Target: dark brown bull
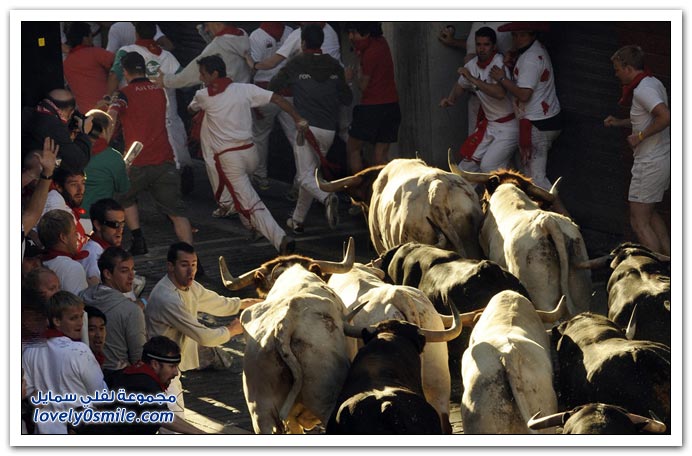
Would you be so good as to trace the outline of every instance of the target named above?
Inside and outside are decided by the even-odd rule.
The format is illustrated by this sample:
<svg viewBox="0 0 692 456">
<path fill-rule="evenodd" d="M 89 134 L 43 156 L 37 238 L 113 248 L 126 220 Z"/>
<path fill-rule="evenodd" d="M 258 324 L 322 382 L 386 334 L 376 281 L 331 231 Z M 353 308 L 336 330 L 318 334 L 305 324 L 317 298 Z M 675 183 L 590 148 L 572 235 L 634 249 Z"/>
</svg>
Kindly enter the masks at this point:
<svg viewBox="0 0 692 456">
<path fill-rule="evenodd" d="M 531 429 L 538 430 L 558 426 L 562 427 L 562 434 L 613 435 L 624 435 L 656 433 L 665 433 L 666 425 L 660 421 L 631 413 L 621 407 L 600 403 L 593 403 L 576 407 L 572 410 L 543 417 L 539 417 L 540 411 L 528 421 L 527 426 Z"/>
</svg>

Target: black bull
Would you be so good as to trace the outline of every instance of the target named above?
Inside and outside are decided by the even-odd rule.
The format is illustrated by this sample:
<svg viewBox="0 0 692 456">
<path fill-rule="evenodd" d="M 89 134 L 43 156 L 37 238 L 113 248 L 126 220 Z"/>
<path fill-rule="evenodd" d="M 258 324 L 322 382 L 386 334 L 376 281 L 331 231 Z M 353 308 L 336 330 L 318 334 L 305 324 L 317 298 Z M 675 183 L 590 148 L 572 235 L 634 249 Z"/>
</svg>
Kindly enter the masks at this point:
<svg viewBox="0 0 692 456">
<path fill-rule="evenodd" d="M 493 296 L 502 290 L 513 290 L 530 299 L 528 292 L 516 277 L 493 262 L 486 260 L 465 259 L 453 252 L 414 242 L 410 242 L 393 248 L 383 254 L 381 267 L 385 273 L 385 281 L 393 284 L 412 286 L 422 291 L 433 304 L 439 313 L 448 314 L 449 305 L 455 305 L 461 314 L 485 307 Z M 456 346 L 450 350 L 450 359 L 456 362 L 467 345 L 470 333 L 466 331 L 457 339 Z"/>
</svg>

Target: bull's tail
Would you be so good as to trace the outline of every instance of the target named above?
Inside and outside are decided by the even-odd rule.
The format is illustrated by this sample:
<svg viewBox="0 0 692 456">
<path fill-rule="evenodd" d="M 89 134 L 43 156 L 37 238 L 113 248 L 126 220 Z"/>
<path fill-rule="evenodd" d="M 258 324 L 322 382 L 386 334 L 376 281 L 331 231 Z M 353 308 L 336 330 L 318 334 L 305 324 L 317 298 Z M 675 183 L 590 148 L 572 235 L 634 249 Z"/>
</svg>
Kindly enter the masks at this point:
<svg viewBox="0 0 692 456">
<path fill-rule="evenodd" d="M 571 317 L 577 313 L 570 294 L 569 285 L 569 273 L 570 269 L 569 255 L 565 237 L 557 221 L 552 216 L 545 216 L 542 221 L 542 227 L 550 236 L 557 251 L 560 270 L 560 275 L 559 282 L 561 287 L 557 297 L 565 295 L 566 299 L 566 304 Z"/>
<path fill-rule="evenodd" d="M 291 319 L 285 319 L 275 328 L 274 335 L 276 342 L 276 347 L 279 354 L 288 367 L 293 377 L 293 382 L 289 391 L 279 412 L 280 419 L 285 421 L 289 415 L 297 397 L 302 389 L 303 379 L 303 374 L 301 365 L 291 349 L 291 340 L 294 328 Z"/>
<path fill-rule="evenodd" d="M 453 230 L 450 232 L 444 231 L 439 224 L 434 223 L 432 219 L 426 216 L 426 219 L 437 235 L 437 241 L 434 246 L 441 249 L 448 250 L 447 243 L 451 244 L 456 252 L 463 258 L 469 258 L 465 248 L 458 234 Z"/>
<path fill-rule="evenodd" d="M 557 398 L 552 385 L 552 375 L 548 372 L 541 373 L 536 368 L 535 363 L 529 362 L 512 342 L 508 342 L 512 347 L 501 355 L 501 362 L 505 369 L 506 377 L 523 423 L 527 423 L 530 418 L 539 410 L 545 415 L 557 412 Z M 525 433 L 537 433 L 527 428 Z"/>
</svg>

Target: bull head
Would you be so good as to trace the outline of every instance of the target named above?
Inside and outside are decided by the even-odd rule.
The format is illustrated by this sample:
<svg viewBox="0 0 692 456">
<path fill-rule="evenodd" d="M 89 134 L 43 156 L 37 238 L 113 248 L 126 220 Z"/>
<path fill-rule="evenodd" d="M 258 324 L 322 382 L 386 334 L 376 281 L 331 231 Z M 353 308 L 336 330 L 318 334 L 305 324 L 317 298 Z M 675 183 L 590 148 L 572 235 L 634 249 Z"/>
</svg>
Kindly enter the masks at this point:
<svg viewBox="0 0 692 456">
<path fill-rule="evenodd" d="M 585 406 L 580 406 L 571 410 L 554 414 L 539 418 L 541 411 L 538 411 L 527 423 L 528 428 L 534 430 L 539 430 L 551 427 L 565 425 L 569 418 Z M 640 430 L 653 433 L 664 433 L 666 430 L 666 425 L 662 422 L 658 420 L 644 417 L 643 416 L 626 412 L 623 408 L 622 411 L 636 427 L 642 426 Z"/>
<path fill-rule="evenodd" d="M 270 276 L 275 280 L 279 274 L 275 273 L 278 267 L 286 265 L 283 263 L 300 262 L 299 259 L 310 264 L 305 268 L 310 270 L 313 266 L 320 269 L 322 273 L 330 274 L 345 273 L 351 269 L 355 261 L 355 250 L 353 237 L 350 237 L 345 249 L 344 258 L 341 262 L 335 262 L 323 260 L 316 260 L 294 255 L 283 257 L 279 257 L 257 268 L 247 272 L 236 278 L 230 273 L 223 255 L 219 257 L 219 263 L 220 273 L 224 286 L 230 290 L 239 290 L 254 283 L 256 275 L 261 274 L 266 277 Z"/>
</svg>

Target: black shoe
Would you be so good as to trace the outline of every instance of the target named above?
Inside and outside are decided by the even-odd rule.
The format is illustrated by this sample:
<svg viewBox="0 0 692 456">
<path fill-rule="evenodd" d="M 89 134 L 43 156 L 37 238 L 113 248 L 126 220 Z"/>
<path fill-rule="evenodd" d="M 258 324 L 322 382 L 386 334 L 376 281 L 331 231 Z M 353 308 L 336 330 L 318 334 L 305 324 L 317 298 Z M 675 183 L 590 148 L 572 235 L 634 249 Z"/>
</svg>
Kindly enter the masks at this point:
<svg viewBox="0 0 692 456">
<path fill-rule="evenodd" d="M 134 256 L 148 254 L 148 249 L 145 240 L 142 236 L 138 238 L 133 238 L 131 246 L 129 252 Z"/>
</svg>

